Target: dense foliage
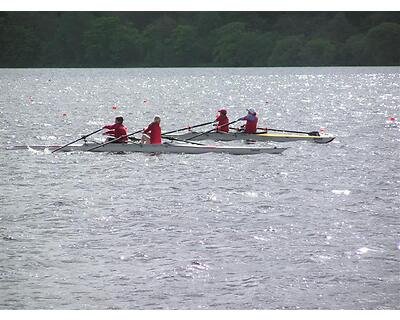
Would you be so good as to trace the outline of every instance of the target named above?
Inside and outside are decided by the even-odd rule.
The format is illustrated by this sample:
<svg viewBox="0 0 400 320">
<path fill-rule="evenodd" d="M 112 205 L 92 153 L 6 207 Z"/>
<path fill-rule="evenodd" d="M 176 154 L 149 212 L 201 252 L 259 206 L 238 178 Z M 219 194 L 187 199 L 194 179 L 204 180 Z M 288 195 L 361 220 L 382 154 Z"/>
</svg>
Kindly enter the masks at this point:
<svg viewBox="0 0 400 320">
<path fill-rule="evenodd" d="M 153 67 L 176 66 L 309 66 L 400 65 L 400 14 L 396 12 L 110 12 L 0 12 L 0 67 L 136 67 L 149 66 Z"/>
</svg>

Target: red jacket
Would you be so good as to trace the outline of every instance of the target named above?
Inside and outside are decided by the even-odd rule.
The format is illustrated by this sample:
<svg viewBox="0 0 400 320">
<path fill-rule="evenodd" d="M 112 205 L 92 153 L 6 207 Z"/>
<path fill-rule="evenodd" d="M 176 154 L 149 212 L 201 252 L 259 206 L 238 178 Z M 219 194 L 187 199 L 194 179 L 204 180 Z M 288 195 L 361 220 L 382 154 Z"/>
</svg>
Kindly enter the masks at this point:
<svg viewBox="0 0 400 320">
<path fill-rule="evenodd" d="M 116 142 L 120 143 L 124 142 L 128 142 L 128 137 L 126 137 L 127 133 L 128 135 L 128 130 L 123 124 L 117 123 L 116 124 L 104 126 L 105 129 L 109 129 L 109 131 L 105 132 L 105 134 L 113 136 L 116 138 L 118 138 L 122 136 L 125 136 L 125 137 L 120 139 L 117 141 Z"/>
<path fill-rule="evenodd" d="M 217 130 L 215 131 L 220 132 L 229 132 L 229 126 L 227 125 L 229 122 L 228 116 L 220 114 L 216 119 L 217 122 L 218 120 Z"/>
<path fill-rule="evenodd" d="M 160 144 L 162 143 L 161 136 L 161 128 L 158 122 L 153 122 L 143 131 L 145 134 L 149 133 L 150 139 L 150 143 L 153 144 Z"/>
<path fill-rule="evenodd" d="M 257 131 L 258 117 L 255 115 L 248 115 L 240 119 L 242 120 L 246 120 L 245 128 L 244 132 L 247 133 L 256 133 Z"/>
</svg>

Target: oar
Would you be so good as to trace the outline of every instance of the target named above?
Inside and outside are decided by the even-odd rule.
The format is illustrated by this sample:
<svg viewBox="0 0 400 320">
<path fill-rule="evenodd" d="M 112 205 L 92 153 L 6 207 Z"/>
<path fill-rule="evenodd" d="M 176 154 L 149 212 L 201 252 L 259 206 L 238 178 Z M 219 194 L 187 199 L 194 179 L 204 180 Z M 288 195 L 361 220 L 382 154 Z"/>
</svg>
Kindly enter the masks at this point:
<svg viewBox="0 0 400 320">
<path fill-rule="evenodd" d="M 201 136 L 209 133 L 218 129 L 218 127 L 216 127 L 210 130 L 199 134 L 189 138 L 186 140 L 191 140 Z M 223 127 L 228 126 L 241 120 L 239 119 L 234 121 L 233 121 L 229 123 L 219 126 L 219 128 Z"/>
<path fill-rule="evenodd" d="M 162 138 L 169 139 L 169 140 L 182 142 L 198 145 L 205 145 L 201 143 L 200 143 L 187 140 L 182 139 L 178 139 L 174 137 L 163 136 L 162 134 Z"/>
<path fill-rule="evenodd" d="M 212 124 L 216 122 L 216 120 L 209 122 L 187 127 L 175 130 L 164 133 L 163 134 L 163 135 L 167 135 L 169 134 L 178 132 L 193 129 L 191 128 L 195 128 L 207 125 Z"/>
<path fill-rule="evenodd" d="M 128 137 L 141 132 L 144 130 L 142 129 L 127 135 L 124 135 L 106 142 L 99 145 L 91 148 L 86 151 L 92 151 L 99 148 L 109 144 L 117 141 L 126 137 Z"/>
<path fill-rule="evenodd" d="M 297 133 L 306 134 L 312 136 L 320 136 L 320 135 L 318 131 L 314 131 L 308 132 L 300 131 L 284 130 L 280 129 L 262 128 L 258 128 L 256 129 L 267 131 L 265 132 L 269 131 L 284 132 L 293 133 Z M 263 133 L 262 131 L 261 133 Z"/>
<path fill-rule="evenodd" d="M 77 139 L 74 141 L 60 147 L 52 151 L 52 153 L 53 153 L 62 149 L 82 139 L 85 139 L 90 136 L 104 129 L 102 128 L 99 129 L 89 134 L 85 135 L 78 139 Z"/>
</svg>

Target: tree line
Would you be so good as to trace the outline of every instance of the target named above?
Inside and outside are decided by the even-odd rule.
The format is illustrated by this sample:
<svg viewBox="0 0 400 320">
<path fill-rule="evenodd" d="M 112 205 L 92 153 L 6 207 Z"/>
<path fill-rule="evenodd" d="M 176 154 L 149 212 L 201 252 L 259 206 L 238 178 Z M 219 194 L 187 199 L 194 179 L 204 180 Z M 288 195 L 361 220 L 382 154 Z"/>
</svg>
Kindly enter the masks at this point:
<svg viewBox="0 0 400 320">
<path fill-rule="evenodd" d="M 400 65 L 400 13 L 396 12 L 0 12 L 0 67 L 6 68 L 25 67 L 219 67 L 322 66 L 349 66 Z"/>
</svg>

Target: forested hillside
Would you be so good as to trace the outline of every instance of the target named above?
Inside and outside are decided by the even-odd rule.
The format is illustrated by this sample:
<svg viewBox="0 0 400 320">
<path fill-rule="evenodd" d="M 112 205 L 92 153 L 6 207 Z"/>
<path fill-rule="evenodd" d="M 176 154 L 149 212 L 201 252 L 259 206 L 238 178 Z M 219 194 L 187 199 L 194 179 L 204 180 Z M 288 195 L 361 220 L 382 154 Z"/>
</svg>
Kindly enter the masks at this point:
<svg viewBox="0 0 400 320">
<path fill-rule="evenodd" d="M 400 14 L 396 12 L 109 12 L 0 12 L 0 67 L 145 67 L 210 66 L 347 66 L 372 65 L 400 65 Z"/>
</svg>

